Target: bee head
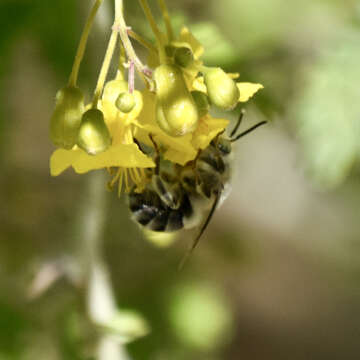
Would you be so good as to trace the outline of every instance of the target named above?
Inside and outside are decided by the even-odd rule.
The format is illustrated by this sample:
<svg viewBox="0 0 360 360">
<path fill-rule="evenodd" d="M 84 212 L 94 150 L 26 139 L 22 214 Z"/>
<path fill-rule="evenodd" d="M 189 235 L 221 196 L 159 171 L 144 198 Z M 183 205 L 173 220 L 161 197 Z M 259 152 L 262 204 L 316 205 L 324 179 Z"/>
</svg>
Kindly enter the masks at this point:
<svg viewBox="0 0 360 360">
<path fill-rule="evenodd" d="M 218 151 L 219 150 L 222 155 L 225 156 L 231 153 L 232 148 L 230 140 L 220 136 L 214 144 L 214 145 Z"/>
</svg>

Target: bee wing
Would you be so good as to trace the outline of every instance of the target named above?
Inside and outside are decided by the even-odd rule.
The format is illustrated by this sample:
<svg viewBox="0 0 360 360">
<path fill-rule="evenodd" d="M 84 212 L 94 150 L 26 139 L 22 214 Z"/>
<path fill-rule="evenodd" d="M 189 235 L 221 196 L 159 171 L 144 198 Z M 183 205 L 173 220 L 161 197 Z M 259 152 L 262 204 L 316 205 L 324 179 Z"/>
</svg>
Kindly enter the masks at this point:
<svg viewBox="0 0 360 360">
<path fill-rule="evenodd" d="M 181 270 L 189 257 L 195 249 L 199 242 L 201 237 L 209 224 L 212 218 L 217 206 L 219 203 L 221 197 L 222 191 L 219 191 L 216 195 L 215 199 L 207 217 L 203 225 L 202 226 L 200 231 L 193 243 L 184 256 L 181 261 L 179 265 L 178 270 Z"/>
</svg>

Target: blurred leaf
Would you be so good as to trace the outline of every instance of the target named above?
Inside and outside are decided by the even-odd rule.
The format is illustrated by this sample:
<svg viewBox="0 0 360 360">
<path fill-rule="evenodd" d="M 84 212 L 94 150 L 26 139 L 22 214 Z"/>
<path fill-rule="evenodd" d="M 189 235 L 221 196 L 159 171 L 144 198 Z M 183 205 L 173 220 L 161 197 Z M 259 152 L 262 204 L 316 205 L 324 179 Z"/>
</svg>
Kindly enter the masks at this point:
<svg viewBox="0 0 360 360">
<path fill-rule="evenodd" d="M 335 47 L 324 52 L 319 60 L 307 69 L 306 85 L 293 109 L 293 113 L 297 120 L 298 134 L 303 146 L 304 156 L 311 174 L 318 185 L 326 187 L 333 187 L 341 183 L 349 173 L 350 169 L 359 156 L 360 92 L 357 80 L 360 76 L 360 61 L 359 32 L 355 31 L 341 33 Z"/>
<path fill-rule="evenodd" d="M 76 1 L 71 0 L 49 1 L 38 0 L 38 5 L 32 19 L 33 23 L 33 28 L 38 38 L 46 56 L 56 71 L 57 75 L 66 76 L 70 73 L 73 60 L 76 49 L 78 39 L 80 35 L 81 28 L 85 21 L 86 15 L 80 17 L 77 9 L 78 5 Z"/>
<path fill-rule="evenodd" d="M 224 35 L 218 27 L 212 23 L 208 22 L 202 22 L 191 26 L 190 29 L 194 35 L 200 42 L 204 46 L 205 50 L 203 58 L 206 63 L 210 65 L 214 64 L 214 65 L 222 67 L 226 67 L 237 59 L 237 55 L 234 47 Z"/>
<path fill-rule="evenodd" d="M 12 355 L 11 359 L 15 359 L 16 357 L 22 350 L 21 346 L 19 346 L 21 340 L 19 336 L 23 333 L 27 326 L 26 322 L 23 318 L 21 314 L 14 309 L 5 304 L 0 303 L 0 344 L 1 354 L 11 354 Z"/>
<path fill-rule="evenodd" d="M 98 324 L 100 328 L 106 333 L 108 333 L 116 337 L 120 343 L 125 344 L 133 341 L 141 337 L 145 336 L 149 333 L 150 329 L 147 323 L 143 317 L 137 313 L 133 311 L 118 311 L 114 317 L 109 323 L 103 324 Z"/>
<path fill-rule="evenodd" d="M 217 289 L 213 287 L 200 284 L 189 284 L 177 288 L 171 303 L 170 316 L 171 321 L 177 336 L 185 344 L 196 349 L 203 351 L 212 351 L 225 344 L 231 338 L 232 322 L 232 316 L 231 311 L 221 292 Z"/>
</svg>

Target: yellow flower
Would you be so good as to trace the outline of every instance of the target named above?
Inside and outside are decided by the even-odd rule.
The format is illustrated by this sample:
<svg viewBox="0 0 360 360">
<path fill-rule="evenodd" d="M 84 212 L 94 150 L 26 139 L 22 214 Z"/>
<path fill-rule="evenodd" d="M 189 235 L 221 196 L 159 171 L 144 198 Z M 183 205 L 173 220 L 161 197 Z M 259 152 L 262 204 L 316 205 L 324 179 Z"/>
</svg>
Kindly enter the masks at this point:
<svg viewBox="0 0 360 360">
<path fill-rule="evenodd" d="M 237 86 L 240 92 L 240 96 L 238 102 L 246 102 L 253 96 L 254 96 L 257 91 L 264 88 L 262 84 L 245 82 L 239 82 L 238 81 Z M 207 89 L 204 83 L 204 79 L 201 75 L 201 77 L 198 77 L 193 81 L 192 86 L 194 90 L 196 90 L 200 91 L 204 93 L 207 93 Z M 227 74 L 231 76 L 229 77 L 234 77 L 233 74 Z M 238 74 L 234 74 L 235 76 Z"/>
<path fill-rule="evenodd" d="M 92 170 L 104 168 L 118 168 L 114 180 L 110 184 L 114 185 L 116 181 L 119 181 L 119 189 L 121 190 L 122 179 L 124 178 L 127 191 L 130 189 L 130 179 L 139 187 L 143 186 L 144 179 L 145 175 L 142 169 L 154 167 L 155 165 L 152 159 L 144 154 L 133 141 L 133 131 L 137 123 L 136 119 L 139 115 L 143 107 L 142 95 L 139 91 L 134 91 L 134 95 L 136 102 L 134 109 L 128 114 L 123 113 L 118 110 L 114 104 L 119 92 L 118 87 L 113 83 L 120 80 L 115 80 L 106 85 L 102 100 L 99 104 L 99 109 L 103 112 L 106 124 L 112 137 L 112 144 L 109 149 L 95 156 L 89 155 L 77 146 L 70 150 L 60 149 L 56 150 L 52 155 L 50 161 L 50 170 L 52 176 L 57 176 L 65 170 L 72 166 L 75 171 L 80 174 Z"/>
<path fill-rule="evenodd" d="M 134 136 L 142 143 L 153 146 L 148 134 L 151 134 L 156 143 L 164 149 L 163 155 L 165 159 L 171 161 L 180 165 L 184 165 L 188 162 L 194 160 L 199 150 L 205 149 L 215 137 L 225 129 L 229 123 L 229 120 L 223 119 L 217 119 L 210 116 L 206 115 L 200 119 L 199 124 L 195 131 L 184 136 L 178 137 L 174 137 L 170 136 L 161 130 L 157 124 L 155 118 L 155 95 L 147 90 L 143 90 L 143 110 L 139 116 L 137 121 L 137 125 Z"/>
<path fill-rule="evenodd" d="M 139 116 L 137 122 L 136 121 L 137 126 L 135 130 L 134 135 L 138 141 L 150 146 L 153 146 L 148 134 L 151 134 L 155 142 L 166 149 L 163 154 L 164 158 L 173 162 L 183 165 L 187 162 L 193 160 L 196 156 L 196 151 L 193 147 L 191 142 L 192 138 L 192 134 L 188 134 L 180 137 L 173 137 L 163 132 L 157 124 L 155 117 L 155 96 L 156 95 L 147 90 L 142 91 L 143 99 L 143 110 Z M 182 154 L 180 159 L 177 154 Z"/>
<path fill-rule="evenodd" d="M 225 130 L 228 125 L 229 125 L 230 121 L 226 119 L 220 119 L 211 117 L 209 114 L 200 119 L 199 125 L 195 132 L 193 133 L 192 142 L 193 147 L 198 150 L 204 150 L 210 143 L 215 137 Z"/>
</svg>

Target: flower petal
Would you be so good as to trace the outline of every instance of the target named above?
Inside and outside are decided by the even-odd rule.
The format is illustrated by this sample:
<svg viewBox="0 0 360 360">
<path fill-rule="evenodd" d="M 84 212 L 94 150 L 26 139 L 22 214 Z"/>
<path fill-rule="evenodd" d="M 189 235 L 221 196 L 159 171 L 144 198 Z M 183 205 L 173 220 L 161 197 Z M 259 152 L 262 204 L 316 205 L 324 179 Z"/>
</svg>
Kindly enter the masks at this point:
<svg viewBox="0 0 360 360">
<path fill-rule="evenodd" d="M 185 42 L 187 43 L 191 46 L 195 59 L 197 59 L 201 57 L 204 52 L 204 49 L 200 42 L 194 37 L 187 27 L 183 26 L 180 32 L 179 41 Z"/>
<path fill-rule="evenodd" d="M 169 148 L 164 154 L 165 159 L 183 166 L 190 161 L 194 160 L 197 154 L 197 152 L 196 151 L 188 152 L 184 153 L 184 152 L 177 151 L 171 148 Z"/>
<path fill-rule="evenodd" d="M 192 144 L 195 149 L 205 149 L 215 137 L 225 129 L 229 125 L 229 120 L 223 119 L 212 118 L 210 115 L 203 117 L 200 121 L 199 125 L 193 135 Z"/>
<path fill-rule="evenodd" d="M 193 90 L 201 91 L 202 92 L 207 94 L 207 90 L 206 85 L 205 85 L 203 76 L 200 76 L 195 79 L 192 84 Z"/>
<path fill-rule="evenodd" d="M 192 146 L 191 141 L 192 135 L 188 134 L 184 136 L 175 138 L 171 137 L 164 133 L 158 133 L 155 137 L 155 141 L 159 142 L 167 148 L 164 154 L 164 158 L 171 161 L 181 165 L 185 165 L 189 161 L 193 160 L 196 156 L 197 152 Z"/>
<path fill-rule="evenodd" d="M 264 88 L 265 87 L 261 84 L 252 83 L 244 82 L 239 82 L 241 83 L 237 83 L 237 87 L 239 88 L 240 94 L 239 102 L 246 102 L 259 90 Z"/>
<path fill-rule="evenodd" d="M 50 170 L 51 176 L 57 176 L 59 175 L 69 167 L 70 167 L 80 154 L 81 154 L 79 149 L 67 150 L 63 149 L 59 149 L 55 151 L 54 152 L 50 158 Z"/>
<path fill-rule="evenodd" d="M 114 146 L 113 146 L 108 150 L 95 156 L 92 156 L 82 151 L 79 157 L 77 157 L 75 161 L 73 161 L 72 165 L 76 172 L 80 174 L 92 170 L 110 167 L 141 168 L 155 167 L 153 160 L 142 152 L 141 152 L 136 144 L 119 144 Z"/>
</svg>

